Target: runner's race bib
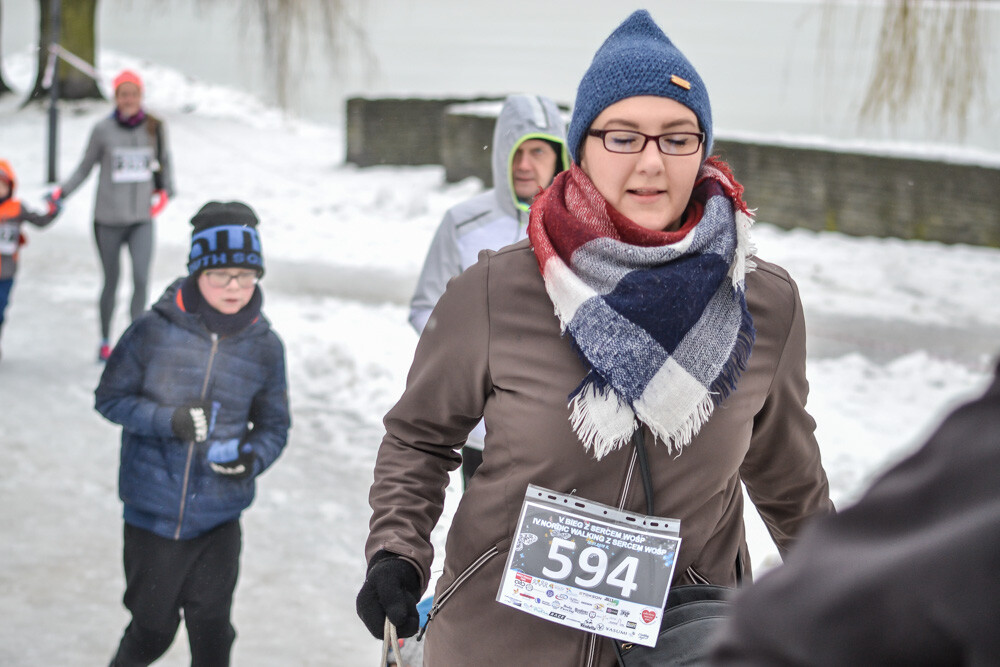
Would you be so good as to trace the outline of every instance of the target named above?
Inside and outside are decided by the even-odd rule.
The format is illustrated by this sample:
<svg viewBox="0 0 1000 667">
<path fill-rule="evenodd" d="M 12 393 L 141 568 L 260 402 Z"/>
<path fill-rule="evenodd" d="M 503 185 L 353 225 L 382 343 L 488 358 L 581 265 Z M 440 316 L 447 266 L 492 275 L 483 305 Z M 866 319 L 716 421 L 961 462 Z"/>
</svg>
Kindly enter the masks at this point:
<svg viewBox="0 0 1000 667">
<path fill-rule="evenodd" d="M 155 161 L 152 147 L 128 147 L 114 149 L 112 156 L 112 168 L 111 179 L 113 183 L 130 183 L 143 182 L 151 180 Z"/>
<path fill-rule="evenodd" d="M 496 599 L 501 603 L 550 621 L 620 640 L 651 646 L 655 644 L 680 545 L 680 520 L 644 516 L 529 484 L 519 518 L 516 540 L 510 551 Z"/>
<path fill-rule="evenodd" d="M 19 246 L 19 224 L 11 222 L 0 223 L 0 254 L 7 255 L 13 255 L 17 250 Z"/>
</svg>

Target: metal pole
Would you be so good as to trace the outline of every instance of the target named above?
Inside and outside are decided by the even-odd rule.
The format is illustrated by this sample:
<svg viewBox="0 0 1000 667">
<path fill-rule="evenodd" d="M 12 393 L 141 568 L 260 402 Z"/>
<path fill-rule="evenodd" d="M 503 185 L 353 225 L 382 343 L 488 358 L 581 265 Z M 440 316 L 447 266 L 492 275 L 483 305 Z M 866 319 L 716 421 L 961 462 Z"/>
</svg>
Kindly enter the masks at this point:
<svg viewBox="0 0 1000 667">
<path fill-rule="evenodd" d="M 59 46 L 61 27 L 61 0 L 50 0 L 51 36 L 49 57 L 52 61 L 54 67 L 50 88 L 50 99 L 48 119 L 48 169 L 47 182 L 54 183 L 58 182 L 57 169 L 58 123 L 58 111 L 57 104 L 59 96 L 58 61 L 55 48 Z"/>
</svg>

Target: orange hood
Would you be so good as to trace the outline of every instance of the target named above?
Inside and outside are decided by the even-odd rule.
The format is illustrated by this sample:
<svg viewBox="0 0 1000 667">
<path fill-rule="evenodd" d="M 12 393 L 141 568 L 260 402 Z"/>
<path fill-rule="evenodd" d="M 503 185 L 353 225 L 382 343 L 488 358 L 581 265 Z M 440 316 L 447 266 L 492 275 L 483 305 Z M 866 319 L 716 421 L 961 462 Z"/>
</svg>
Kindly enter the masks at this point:
<svg viewBox="0 0 1000 667">
<path fill-rule="evenodd" d="M 13 169 L 10 165 L 8 161 L 4 159 L 0 159 L 0 178 L 1 178 L 8 183 L 10 190 L 10 196 L 13 197 L 16 184 L 16 175 Z"/>
</svg>

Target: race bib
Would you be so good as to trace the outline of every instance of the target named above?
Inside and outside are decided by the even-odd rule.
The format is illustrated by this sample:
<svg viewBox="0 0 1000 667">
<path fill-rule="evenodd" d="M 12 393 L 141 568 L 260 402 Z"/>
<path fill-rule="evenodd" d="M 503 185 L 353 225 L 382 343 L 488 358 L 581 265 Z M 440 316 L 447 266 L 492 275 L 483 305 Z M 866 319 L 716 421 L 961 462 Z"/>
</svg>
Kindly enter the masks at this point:
<svg viewBox="0 0 1000 667">
<path fill-rule="evenodd" d="M 111 179 L 113 183 L 132 183 L 149 181 L 152 177 L 154 158 L 152 147 L 121 147 L 114 149 L 112 156 L 112 166 Z"/>
<path fill-rule="evenodd" d="M 573 496 L 564 495 L 530 484 L 519 516 L 516 540 L 510 551 L 496 599 L 501 603 L 553 622 L 620 640 L 651 646 L 655 644 L 680 545 L 680 520 L 644 516 Z"/>
<path fill-rule="evenodd" d="M 15 223 L 5 222 L 0 224 L 0 254 L 7 255 L 13 255 L 17 250 L 19 246 L 19 224 Z"/>
</svg>

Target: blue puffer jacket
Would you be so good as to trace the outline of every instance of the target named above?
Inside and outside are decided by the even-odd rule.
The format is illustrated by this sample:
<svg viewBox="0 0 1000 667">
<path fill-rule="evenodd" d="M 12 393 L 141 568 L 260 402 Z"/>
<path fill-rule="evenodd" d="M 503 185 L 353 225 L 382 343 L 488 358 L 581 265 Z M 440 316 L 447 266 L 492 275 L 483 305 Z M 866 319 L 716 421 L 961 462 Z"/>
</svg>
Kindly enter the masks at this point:
<svg viewBox="0 0 1000 667">
<path fill-rule="evenodd" d="M 224 338 L 210 332 L 198 315 L 185 312 L 178 300 L 182 278 L 171 285 L 151 310 L 140 317 L 124 333 L 110 357 L 95 394 L 97 410 L 108 419 L 123 426 L 119 487 L 125 522 L 170 539 L 191 539 L 235 518 L 252 503 L 255 491 L 254 477 L 272 464 L 284 448 L 290 423 L 283 344 L 262 314 L 240 333 Z M 212 472 L 206 454 L 212 442 L 246 437 L 257 457 L 254 474 L 245 479 L 234 479 Z M 220 406 L 207 442 L 185 442 L 174 436 L 170 422 L 175 408 L 196 400 L 212 400 Z"/>
</svg>

